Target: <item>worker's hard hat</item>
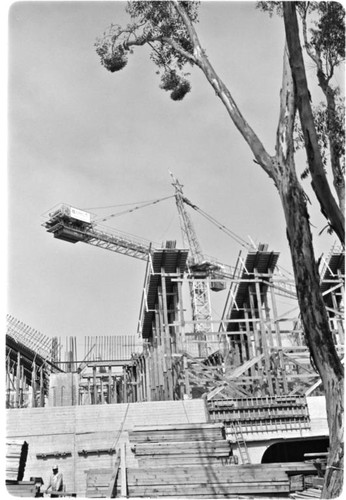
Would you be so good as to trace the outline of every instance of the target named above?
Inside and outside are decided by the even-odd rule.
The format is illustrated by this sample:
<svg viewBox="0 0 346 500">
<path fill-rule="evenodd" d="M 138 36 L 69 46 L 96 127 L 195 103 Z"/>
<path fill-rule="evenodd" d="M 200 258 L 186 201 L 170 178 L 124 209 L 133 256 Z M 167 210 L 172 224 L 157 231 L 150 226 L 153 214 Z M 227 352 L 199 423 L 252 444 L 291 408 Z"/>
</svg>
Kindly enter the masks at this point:
<svg viewBox="0 0 346 500">
<path fill-rule="evenodd" d="M 52 468 L 52 470 L 58 470 L 58 465 L 54 465 Z"/>
</svg>

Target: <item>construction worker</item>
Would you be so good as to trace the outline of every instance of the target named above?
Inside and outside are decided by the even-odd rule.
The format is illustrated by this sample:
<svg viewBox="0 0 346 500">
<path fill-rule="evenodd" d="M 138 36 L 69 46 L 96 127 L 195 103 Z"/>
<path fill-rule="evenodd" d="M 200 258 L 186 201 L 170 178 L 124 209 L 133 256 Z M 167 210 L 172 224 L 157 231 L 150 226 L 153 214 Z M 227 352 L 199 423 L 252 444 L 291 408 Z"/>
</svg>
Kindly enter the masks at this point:
<svg viewBox="0 0 346 500">
<path fill-rule="evenodd" d="M 46 490 L 45 493 L 48 493 L 49 488 L 51 488 L 51 498 L 55 497 L 59 497 L 59 495 L 58 494 L 54 494 L 54 492 L 58 492 L 63 491 L 63 475 L 61 472 L 59 473 L 58 467 L 59 466 L 55 465 L 52 468 L 52 473 L 49 479 L 49 482 Z"/>
</svg>

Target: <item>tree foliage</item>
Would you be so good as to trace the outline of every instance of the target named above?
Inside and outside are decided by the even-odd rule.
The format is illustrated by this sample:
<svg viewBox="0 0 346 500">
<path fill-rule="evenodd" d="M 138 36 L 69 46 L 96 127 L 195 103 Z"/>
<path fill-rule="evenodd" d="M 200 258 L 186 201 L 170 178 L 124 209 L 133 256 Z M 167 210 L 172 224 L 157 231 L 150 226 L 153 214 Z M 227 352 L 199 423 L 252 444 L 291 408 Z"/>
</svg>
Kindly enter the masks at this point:
<svg viewBox="0 0 346 500">
<path fill-rule="evenodd" d="M 319 20 L 314 22 L 315 27 L 311 27 L 311 38 L 310 43 L 320 55 L 324 58 L 330 69 L 337 67 L 345 58 L 345 11 L 341 3 L 332 1 L 327 2 L 312 2 L 311 7 L 319 16 Z"/>
<path fill-rule="evenodd" d="M 318 140 L 322 157 L 323 163 L 326 169 L 330 163 L 330 147 L 328 139 L 329 135 L 333 135 L 336 145 L 336 152 L 340 158 L 342 173 L 345 174 L 345 98 L 339 95 L 336 99 L 336 111 L 331 117 L 328 110 L 326 102 L 322 101 L 315 106 L 312 106 Z M 304 147 L 304 139 L 300 123 L 296 120 L 295 127 L 295 149 L 296 151 Z M 309 175 L 308 165 L 301 175 L 301 179 L 306 179 Z"/>
<path fill-rule="evenodd" d="M 331 169 L 335 191 L 337 195 L 340 213 L 336 215 L 336 209 L 333 214 L 324 206 L 321 194 L 317 195 L 321 206 L 321 210 L 328 220 L 330 227 L 334 229 L 343 245 L 344 243 L 344 229 L 345 197 L 345 161 L 344 154 L 345 150 L 344 117 L 344 107 L 340 95 L 340 88 L 331 82 L 336 70 L 345 60 L 345 11 L 341 3 L 335 2 L 294 2 L 295 9 L 299 16 L 305 52 L 314 65 L 318 83 L 325 97 L 325 102 L 313 107 L 316 131 L 321 152 L 315 152 L 315 156 L 321 154 L 324 167 L 328 165 Z M 275 14 L 282 16 L 284 2 L 258 2 L 257 7 L 271 16 Z M 295 129 L 298 133 L 296 143 L 300 147 L 307 147 L 308 143 L 307 138 L 299 127 Z M 311 165 L 308 165 L 308 170 L 303 171 L 303 177 L 312 176 L 312 186 L 315 186 Z M 297 98 L 298 107 L 302 102 Z"/>
<path fill-rule="evenodd" d="M 189 73 L 183 72 L 183 68 L 187 63 L 192 64 L 193 44 L 185 25 L 181 23 L 181 20 L 171 2 L 164 1 L 158 2 L 137 1 L 128 3 L 126 10 L 130 16 L 132 22 L 124 28 L 118 25 L 111 25 L 102 37 L 98 38 L 95 44 L 97 53 L 100 57 L 101 63 L 106 69 L 112 72 L 121 70 L 127 65 L 129 55 L 133 52 L 133 47 L 147 44 L 150 48 L 150 58 L 156 66 L 161 79 L 160 87 L 170 93 L 170 97 L 175 101 L 180 100 L 192 89 L 188 79 Z M 198 7 L 200 2 L 194 1 L 181 2 L 192 22 L 198 22 Z"/>
</svg>

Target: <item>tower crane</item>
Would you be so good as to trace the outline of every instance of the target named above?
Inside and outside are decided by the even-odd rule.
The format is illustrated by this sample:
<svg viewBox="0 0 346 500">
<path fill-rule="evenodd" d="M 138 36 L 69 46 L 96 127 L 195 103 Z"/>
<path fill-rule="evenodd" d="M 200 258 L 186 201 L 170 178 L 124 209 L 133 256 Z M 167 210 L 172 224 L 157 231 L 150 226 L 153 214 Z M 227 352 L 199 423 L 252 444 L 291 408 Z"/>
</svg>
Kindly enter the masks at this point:
<svg viewBox="0 0 346 500">
<path fill-rule="evenodd" d="M 207 351 L 210 343 L 218 338 L 218 333 L 213 331 L 213 325 L 211 311 L 210 290 L 217 291 L 225 289 L 226 285 L 225 280 L 234 277 L 234 270 L 212 258 L 208 258 L 203 254 L 193 225 L 185 206 L 188 205 L 197 211 L 198 207 L 194 205 L 184 196 L 182 184 L 170 172 L 175 190 L 175 198 L 178 211 L 184 246 L 189 252 L 187 263 L 187 270 L 189 281 L 191 305 L 194 328 L 193 333 L 198 346 L 198 357 L 205 357 L 212 353 Z M 97 223 L 95 216 L 88 212 L 78 209 L 66 204 L 62 204 L 50 210 L 46 217 L 43 227 L 56 238 L 72 243 L 83 242 L 98 247 L 146 261 L 159 245 L 129 235 L 109 228 L 104 228 Z"/>
<path fill-rule="evenodd" d="M 207 282 L 204 278 L 215 276 L 215 271 L 221 267 L 205 260 L 194 227 L 184 204 L 193 205 L 184 195 L 183 190 L 183 186 L 170 171 L 172 180 L 172 184 L 175 189 L 175 198 L 178 211 L 184 246 L 189 249 L 188 265 L 190 277 L 193 279 L 189 282 L 193 321 L 194 320 L 194 329 L 195 339 L 201 341 L 198 345 L 199 349 L 199 356 L 204 357 L 208 355 L 208 340 L 212 340 L 213 330 L 212 331 L 211 312 L 210 289 Z M 214 290 L 219 290 L 224 289 L 224 285 L 221 281 L 218 286 L 214 281 Z"/>
</svg>

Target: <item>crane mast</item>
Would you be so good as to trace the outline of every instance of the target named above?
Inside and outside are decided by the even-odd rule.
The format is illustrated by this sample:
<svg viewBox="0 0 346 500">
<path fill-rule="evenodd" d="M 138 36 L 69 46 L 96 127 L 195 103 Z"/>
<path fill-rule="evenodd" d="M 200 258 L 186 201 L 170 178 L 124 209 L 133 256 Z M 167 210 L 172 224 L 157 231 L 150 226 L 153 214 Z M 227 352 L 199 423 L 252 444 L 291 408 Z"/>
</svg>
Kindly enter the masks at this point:
<svg viewBox="0 0 346 500">
<path fill-rule="evenodd" d="M 208 354 L 208 340 L 213 340 L 213 336 L 210 294 L 210 289 L 205 279 L 209 275 L 208 270 L 208 266 L 204 259 L 201 247 L 198 241 L 194 227 L 184 204 L 194 205 L 183 195 L 183 185 L 170 173 L 172 180 L 172 184 L 175 189 L 175 195 L 184 245 L 189 248 L 188 267 L 192 280 L 189 282 L 190 286 L 190 294 L 194 327 L 195 340 L 199 341 L 198 344 L 198 353 L 200 357 L 206 357 Z"/>
<path fill-rule="evenodd" d="M 180 225 L 182 233 L 183 243 L 186 248 L 190 251 L 188 260 L 189 264 L 193 265 L 201 263 L 203 259 L 202 251 L 199 243 L 191 220 L 187 212 L 186 212 L 184 203 L 189 202 L 187 203 L 192 204 L 185 198 L 182 190 L 183 186 L 177 179 L 176 180 L 171 172 L 170 174 L 173 180 L 172 184 L 175 189 L 175 196 L 179 217 Z"/>
</svg>

